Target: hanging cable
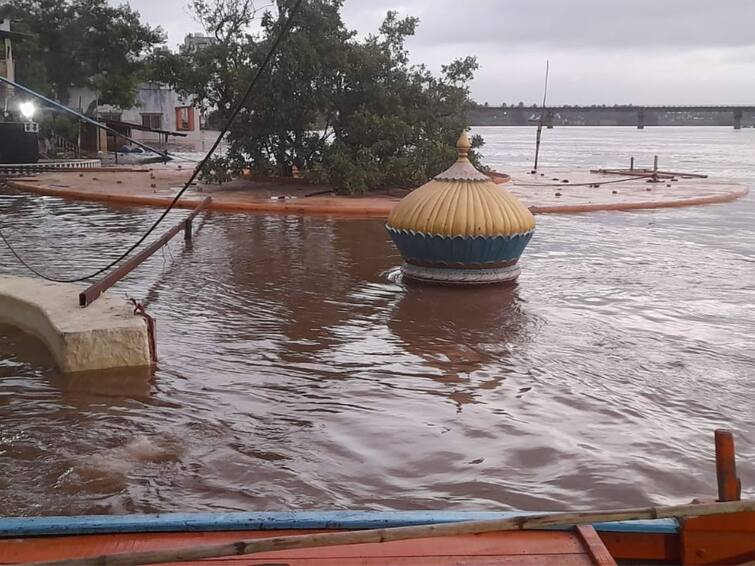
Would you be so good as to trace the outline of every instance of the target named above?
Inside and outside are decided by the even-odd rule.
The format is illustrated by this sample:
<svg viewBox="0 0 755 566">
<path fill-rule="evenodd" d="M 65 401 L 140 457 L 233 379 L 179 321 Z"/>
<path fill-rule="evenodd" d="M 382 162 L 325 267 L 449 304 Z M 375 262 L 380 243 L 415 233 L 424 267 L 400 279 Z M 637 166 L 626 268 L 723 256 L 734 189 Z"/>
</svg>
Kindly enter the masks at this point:
<svg viewBox="0 0 755 566">
<path fill-rule="evenodd" d="M 234 108 L 220 133 L 210 149 L 194 170 L 191 176 L 160 216 L 144 234 L 128 249 L 117 258 L 104 267 L 86 276 L 71 278 L 62 278 L 47 276 L 28 264 L 10 243 L 0 228 L 0 238 L 18 261 L 27 269 L 39 277 L 48 281 L 64 283 L 74 283 L 89 280 L 109 270 L 122 261 L 141 245 L 155 230 L 163 221 L 189 188 L 219 145 L 235 119 L 243 108 L 260 78 L 272 59 L 280 44 L 292 27 L 293 21 L 304 0 L 297 0 L 289 12 L 288 17 L 271 46 L 267 54 L 247 88 L 244 94 Z"/>
</svg>

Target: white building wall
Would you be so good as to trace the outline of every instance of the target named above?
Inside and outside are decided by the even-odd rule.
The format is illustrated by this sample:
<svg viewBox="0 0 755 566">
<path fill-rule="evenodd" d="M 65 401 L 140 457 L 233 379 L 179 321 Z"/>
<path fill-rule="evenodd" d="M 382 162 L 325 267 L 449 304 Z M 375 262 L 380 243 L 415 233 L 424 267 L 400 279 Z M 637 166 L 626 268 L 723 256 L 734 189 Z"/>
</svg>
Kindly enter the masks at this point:
<svg viewBox="0 0 755 566">
<path fill-rule="evenodd" d="M 97 93 L 90 89 L 85 87 L 73 87 L 69 89 L 69 97 L 66 106 L 80 112 L 85 113 L 91 104 L 97 100 Z"/>
<path fill-rule="evenodd" d="M 10 39 L 0 39 L 0 50 L 2 50 L 2 56 L 0 56 L 0 75 L 12 81 L 15 81 L 15 72 L 12 48 L 12 43 Z M 6 31 L 10 31 L 10 20 L 6 19 L 0 19 L 0 30 Z"/>
<path fill-rule="evenodd" d="M 122 117 L 123 122 L 142 124 L 142 114 L 158 114 L 162 116 L 160 129 L 175 132 L 186 134 L 186 138 L 182 137 L 170 137 L 172 141 L 179 142 L 183 139 L 199 137 L 200 133 L 199 111 L 191 106 L 191 99 L 181 97 L 171 88 L 157 84 L 145 84 L 140 87 L 137 97 L 137 106 L 124 111 Z M 179 130 L 176 121 L 176 109 L 180 107 L 191 107 L 191 111 L 194 115 L 193 130 Z M 159 141 L 159 134 L 134 130 L 133 135 L 134 139 Z"/>
<path fill-rule="evenodd" d="M 139 89 L 137 96 L 137 106 L 123 111 L 122 118 L 123 122 L 129 122 L 138 124 L 142 124 L 142 114 L 159 114 L 162 116 L 160 129 L 171 131 L 175 131 L 175 110 L 177 99 L 176 93 L 168 88 L 157 85 L 142 85 Z"/>
<path fill-rule="evenodd" d="M 154 83 L 140 85 L 137 94 L 137 105 L 127 109 L 121 109 L 106 105 L 100 105 L 98 109 L 100 113 L 120 114 L 120 121 L 138 125 L 143 125 L 143 114 L 159 114 L 161 117 L 159 129 L 186 134 L 186 137 L 180 136 L 169 136 L 169 142 L 177 142 L 201 139 L 199 110 L 191 106 L 191 99 L 181 97 L 171 88 Z M 70 108 L 86 112 L 90 105 L 96 101 L 97 94 L 92 89 L 76 87 L 69 89 L 69 99 L 67 104 Z M 191 111 L 194 115 L 193 125 L 194 129 L 190 131 L 178 130 L 176 122 L 176 109 L 180 107 L 191 107 Z M 165 135 L 133 129 L 132 138 L 142 141 L 156 143 L 165 141 Z"/>
</svg>

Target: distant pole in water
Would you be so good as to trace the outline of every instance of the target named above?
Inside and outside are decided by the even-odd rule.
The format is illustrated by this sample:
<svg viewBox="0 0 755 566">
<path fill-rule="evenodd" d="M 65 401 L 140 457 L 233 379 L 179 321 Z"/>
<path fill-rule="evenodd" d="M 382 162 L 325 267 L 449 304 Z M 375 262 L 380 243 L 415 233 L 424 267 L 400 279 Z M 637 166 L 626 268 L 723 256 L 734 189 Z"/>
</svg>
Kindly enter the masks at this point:
<svg viewBox="0 0 755 566">
<path fill-rule="evenodd" d="M 543 101 L 541 109 L 541 114 L 538 123 L 536 138 L 536 147 L 533 173 L 537 172 L 538 165 L 539 153 L 543 124 L 546 110 L 545 108 L 547 96 L 548 81 L 549 73 L 549 61 L 546 59 L 546 66 L 545 81 Z"/>
</svg>

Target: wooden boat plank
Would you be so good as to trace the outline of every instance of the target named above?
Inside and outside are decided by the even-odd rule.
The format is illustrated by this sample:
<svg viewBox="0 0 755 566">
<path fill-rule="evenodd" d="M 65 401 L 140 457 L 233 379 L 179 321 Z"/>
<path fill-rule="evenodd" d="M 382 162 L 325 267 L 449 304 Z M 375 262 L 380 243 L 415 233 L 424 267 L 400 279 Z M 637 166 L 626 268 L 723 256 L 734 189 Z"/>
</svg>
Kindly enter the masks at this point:
<svg viewBox="0 0 755 566">
<path fill-rule="evenodd" d="M 595 530 L 591 525 L 580 525 L 575 527 L 575 532 L 583 543 L 595 566 L 616 566 L 615 560 L 609 553 L 606 547 Z"/>
<path fill-rule="evenodd" d="M 543 555 L 488 557 L 406 557 L 378 558 L 359 558 L 339 560 L 336 566 L 595 566 L 590 558 L 582 553 L 577 555 Z M 272 562 L 268 559 L 256 559 L 252 560 L 235 558 L 219 561 L 222 566 L 335 566 L 330 558 L 323 559 L 287 560 L 283 562 Z M 206 566 L 212 562 L 203 562 L 175 563 L 173 566 Z"/>
<path fill-rule="evenodd" d="M 383 558 L 364 558 L 339 560 L 336 566 L 595 566 L 588 556 L 581 555 L 542 555 L 495 557 L 400 557 L 387 559 Z M 236 558 L 218 561 L 222 566 L 335 566 L 331 559 L 287 560 L 283 562 L 272 562 L 268 559 L 254 560 Z M 173 566 L 206 566 L 214 562 L 203 562 L 174 563 Z"/>
<path fill-rule="evenodd" d="M 681 563 L 681 554 L 679 536 L 672 534 L 620 532 L 598 532 L 601 539 L 612 556 L 617 560 L 641 560 L 667 562 L 676 564 Z"/>
<path fill-rule="evenodd" d="M 686 519 L 682 522 L 681 541 L 681 557 L 684 564 L 695 565 L 718 564 L 738 564 L 755 560 L 755 513 L 741 513 L 730 515 L 715 515 Z"/>
<path fill-rule="evenodd" d="M 262 562 L 291 561 L 330 561 L 334 564 L 350 564 L 369 559 L 393 564 L 396 559 L 415 560 L 421 558 L 444 559 L 499 559 L 506 556 L 525 557 L 553 557 L 559 564 L 564 556 L 574 563 L 594 564 L 589 554 L 576 532 L 552 531 L 515 531 L 477 535 L 464 535 L 431 539 L 422 539 L 381 543 L 283 551 L 255 555 L 254 559 Z M 200 545 L 234 541 L 240 538 L 262 538 L 271 536 L 297 534 L 290 531 L 276 532 L 257 532 L 197 533 L 94 535 L 13 539 L 0 539 L 0 564 L 9 564 L 67 558 L 77 558 L 105 554 L 189 547 Z M 584 558 L 582 562 L 577 561 L 576 556 Z"/>
</svg>

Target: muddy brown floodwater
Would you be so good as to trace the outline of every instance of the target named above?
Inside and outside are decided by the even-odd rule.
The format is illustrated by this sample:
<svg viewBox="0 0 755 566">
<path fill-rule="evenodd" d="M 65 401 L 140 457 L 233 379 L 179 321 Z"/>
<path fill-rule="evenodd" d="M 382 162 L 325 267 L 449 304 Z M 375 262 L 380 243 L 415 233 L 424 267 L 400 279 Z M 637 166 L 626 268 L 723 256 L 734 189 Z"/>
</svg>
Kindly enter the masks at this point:
<svg viewBox="0 0 755 566">
<path fill-rule="evenodd" d="M 400 261 L 380 221 L 212 214 L 190 248 L 179 241 L 144 265 L 110 293 L 142 299 L 158 321 L 160 365 L 150 383 L 119 376 L 87 382 L 58 376 L 39 341 L 0 326 L 0 515 L 239 510 L 329 509 L 506 509 L 551 510 L 677 502 L 715 493 L 711 432 L 725 426 L 736 432 L 744 492 L 755 495 L 755 199 L 751 197 L 725 205 L 653 212 L 539 217 L 539 229 L 523 260 L 523 274 L 517 287 L 458 290 L 403 285 L 396 271 Z M 36 264 L 57 275 L 79 273 L 100 265 L 156 218 L 157 211 L 74 203 L 4 190 L 0 194 L 3 229 Z M 713 128 L 663 129 L 564 128 L 548 131 L 543 155 L 560 167 L 568 159 L 591 165 L 615 165 L 630 152 L 667 155 L 665 166 L 717 172 L 746 182 L 755 173 L 754 132 Z M 498 169 L 526 168 L 531 129 L 481 128 L 488 141 L 487 157 Z M 1 273 L 22 273 L 3 249 Z"/>
</svg>

